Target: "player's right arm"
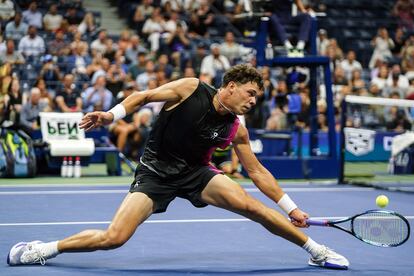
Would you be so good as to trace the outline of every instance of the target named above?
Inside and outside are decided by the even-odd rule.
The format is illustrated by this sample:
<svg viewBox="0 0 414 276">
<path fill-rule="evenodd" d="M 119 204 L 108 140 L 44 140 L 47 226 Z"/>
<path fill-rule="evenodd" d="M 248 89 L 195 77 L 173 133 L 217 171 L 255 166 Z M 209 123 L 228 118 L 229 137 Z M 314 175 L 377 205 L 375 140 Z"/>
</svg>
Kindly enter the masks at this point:
<svg viewBox="0 0 414 276">
<path fill-rule="evenodd" d="M 120 111 L 124 112 L 124 115 L 134 112 L 135 110 L 144 105 L 151 102 L 165 102 L 165 109 L 170 110 L 181 103 L 193 93 L 199 84 L 199 80 L 195 78 L 183 78 L 163 85 L 154 89 L 142 91 L 136 91 L 129 96 L 127 98 L 114 108 L 107 112 L 103 112 L 99 111 L 88 113 L 83 117 L 79 126 L 83 129 L 88 130 L 104 125 L 110 124 L 119 117 L 116 113 Z"/>
</svg>

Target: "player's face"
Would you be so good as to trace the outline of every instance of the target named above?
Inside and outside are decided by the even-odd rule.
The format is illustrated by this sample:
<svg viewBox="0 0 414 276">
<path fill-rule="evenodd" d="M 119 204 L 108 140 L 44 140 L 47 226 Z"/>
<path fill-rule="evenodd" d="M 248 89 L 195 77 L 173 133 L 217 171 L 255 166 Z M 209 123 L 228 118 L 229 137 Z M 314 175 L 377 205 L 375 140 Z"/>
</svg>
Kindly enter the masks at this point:
<svg viewBox="0 0 414 276">
<path fill-rule="evenodd" d="M 248 112 L 257 102 L 257 98 L 263 94 L 263 91 L 261 91 L 256 83 L 249 82 L 245 84 L 234 84 L 234 93 L 232 94 L 233 102 L 232 107 L 232 111 L 239 115 L 242 115 Z"/>
</svg>

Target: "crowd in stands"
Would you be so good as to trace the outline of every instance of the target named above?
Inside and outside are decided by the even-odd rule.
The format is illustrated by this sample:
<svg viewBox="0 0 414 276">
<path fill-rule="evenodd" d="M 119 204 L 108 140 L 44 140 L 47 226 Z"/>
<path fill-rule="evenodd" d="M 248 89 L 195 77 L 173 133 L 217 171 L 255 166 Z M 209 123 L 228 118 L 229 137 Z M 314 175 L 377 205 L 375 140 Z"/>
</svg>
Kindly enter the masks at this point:
<svg viewBox="0 0 414 276">
<path fill-rule="evenodd" d="M 225 70 L 238 63 L 250 63 L 256 67 L 255 50 L 243 44 L 244 38 L 255 26 L 255 22 L 247 19 L 240 21 L 236 15 L 243 12 L 243 0 L 156 0 L 114 1 L 120 10 L 120 15 L 126 17 L 131 28 L 115 36 L 100 27 L 98 14 L 83 9 L 81 0 L 14 1 L 2 0 L 0 6 L 1 41 L 0 46 L 0 122 L 7 126 L 14 126 L 30 132 L 39 128 L 38 113 L 42 111 L 69 112 L 88 112 L 96 110 L 107 110 L 136 90 L 140 91 L 153 88 L 182 77 L 198 77 L 203 81 L 218 87 Z M 328 56 L 331 62 L 336 111 L 339 115 L 340 100 L 347 94 L 414 99 L 414 5 L 412 0 L 397 0 L 393 12 L 399 25 L 397 29 L 379 28 L 377 36 L 372 38 L 372 57 L 368 66 L 361 64 L 353 50 L 343 52 L 340 45 L 323 28 L 318 31 L 318 54 Z M 265 93 L 258 101 L 257 106 L 246 115 L 246 123 L 249 128 L 261 128 L 271 130 L 284 130 L 299 127 L 306 129 L 309 125 L 309 71 L 305 68 L 270 68 L 265 66 L 260 68 L 264 78 Z M 136 148 L 143 144 L 150 128 L 152 120 L 162 108 L 162 103 L 146 106 L 110 127 L 113 141 L 121 151 L 137 156 Z M 411 126 L 399 110 L 392 110 L 381 119 L 372 118 L 372 122 L 391 130 L 407 129 Z M 327 131 L 326 106 L 322 85 L 318 97 L 318 122 L 320 130 Z M 319 1 L 304 1 L 306 11 L 311 12 Z M 360 120 L 367 120 L 368 116 L 361 116 Z"/>
</svg>

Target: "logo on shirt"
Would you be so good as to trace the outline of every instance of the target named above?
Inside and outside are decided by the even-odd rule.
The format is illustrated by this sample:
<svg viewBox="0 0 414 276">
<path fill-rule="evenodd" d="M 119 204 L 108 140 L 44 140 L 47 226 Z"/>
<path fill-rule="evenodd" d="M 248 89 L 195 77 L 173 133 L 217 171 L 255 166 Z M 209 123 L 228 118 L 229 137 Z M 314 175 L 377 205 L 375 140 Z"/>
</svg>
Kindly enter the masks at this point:
<svg viewBox="0 0 414 276">
<path fill-rule="evenodd" d="M 135 189 L 137 189 L 140 183 L 140 182 L 141 181 L 137 180 L 133 187 Z"/>
</svg>

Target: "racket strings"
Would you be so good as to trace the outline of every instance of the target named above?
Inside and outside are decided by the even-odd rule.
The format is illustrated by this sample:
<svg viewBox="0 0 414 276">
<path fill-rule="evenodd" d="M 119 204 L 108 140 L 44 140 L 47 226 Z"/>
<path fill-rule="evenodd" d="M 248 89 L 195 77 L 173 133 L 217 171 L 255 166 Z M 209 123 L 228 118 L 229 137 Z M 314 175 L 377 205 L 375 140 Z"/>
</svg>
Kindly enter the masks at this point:
<svg viewBox="0 0 414 276">
<path fill-rule="evenodd" d="M 404 242 L 407 237 L 409 233 L 409 227 L 405 221 L 401 218 L 393 214 L 387 213 L 369 213 L 356 217 L 353 221 L 353 229 L 355 234 L 362 240 L 372 244 L 383 246 L 396 246 Z"/>
</svg>

